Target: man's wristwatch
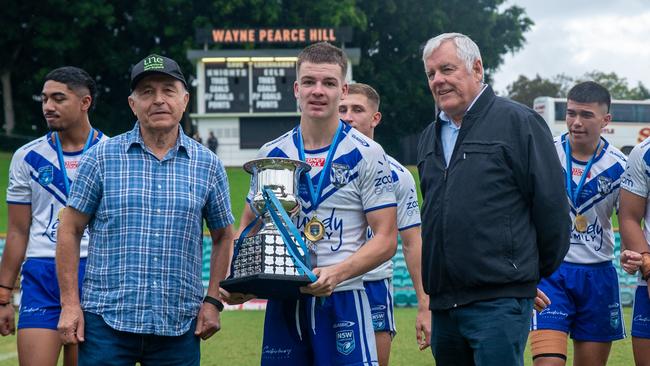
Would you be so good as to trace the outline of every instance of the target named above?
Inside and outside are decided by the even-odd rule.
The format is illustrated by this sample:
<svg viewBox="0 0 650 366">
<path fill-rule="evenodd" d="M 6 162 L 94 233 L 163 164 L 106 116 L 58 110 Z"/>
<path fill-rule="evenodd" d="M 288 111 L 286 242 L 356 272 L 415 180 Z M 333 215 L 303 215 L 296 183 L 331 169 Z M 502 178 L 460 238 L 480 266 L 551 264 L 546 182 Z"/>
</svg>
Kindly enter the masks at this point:
<svg viewBox="0 0 650 366">
<path fill-rule="evenodd" d="M 203 300 L 204 303 L 209 303 L 215 306 L 219 312 L 223 311 L 224 307 L 224 304 L 216 298 L 206 295 Z"/>
</svg>

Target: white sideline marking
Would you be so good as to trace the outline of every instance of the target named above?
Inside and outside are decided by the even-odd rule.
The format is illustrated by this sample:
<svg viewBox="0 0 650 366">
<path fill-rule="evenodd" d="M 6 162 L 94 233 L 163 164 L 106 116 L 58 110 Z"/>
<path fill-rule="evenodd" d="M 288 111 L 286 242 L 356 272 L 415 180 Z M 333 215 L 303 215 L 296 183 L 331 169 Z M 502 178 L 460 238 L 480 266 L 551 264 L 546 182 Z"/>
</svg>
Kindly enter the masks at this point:
<svg viewBox="0 0 650 366">
<path fill-rule="evenodd" d="M 17 357 L 17 352 L 12 352 L 8 353 L 0 354 L 0 361 L 2 361 Z"/>
</svg>

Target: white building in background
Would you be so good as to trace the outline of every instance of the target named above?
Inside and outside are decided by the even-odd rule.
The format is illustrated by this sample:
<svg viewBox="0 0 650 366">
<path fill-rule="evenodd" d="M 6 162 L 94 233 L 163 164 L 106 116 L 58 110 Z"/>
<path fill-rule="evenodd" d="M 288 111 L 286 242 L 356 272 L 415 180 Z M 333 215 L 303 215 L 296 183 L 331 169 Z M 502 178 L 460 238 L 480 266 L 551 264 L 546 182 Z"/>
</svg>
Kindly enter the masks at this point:
<svg viewBox="0 0 650 366">
<path fill-rule="evenodd" d="M 189 115 L 205 145 L 211 130 L 218 139 L 219 145 L 217 153 L 226 166 L 240 166 L 256 157 L 258 149 L 264 143 L 274 139 L 298 124 L 300 116 L 297 103 L 293 93 L 293 84 L 296 79 L 295 65 L 300 49 L 256 49 L 252 50 L 191 50 L 187 52 L 188 59 L 196 66 L 195 70 L 197 77 L 191 84 L 196 87 L 195 93 L 196 112 Z M 358 48 L 344 49 L 348 57 L 350 64 L 346 77 L 348 81 L 352 80 L 352 67 L 359 64 L 360 52 Z"/>
</svg>

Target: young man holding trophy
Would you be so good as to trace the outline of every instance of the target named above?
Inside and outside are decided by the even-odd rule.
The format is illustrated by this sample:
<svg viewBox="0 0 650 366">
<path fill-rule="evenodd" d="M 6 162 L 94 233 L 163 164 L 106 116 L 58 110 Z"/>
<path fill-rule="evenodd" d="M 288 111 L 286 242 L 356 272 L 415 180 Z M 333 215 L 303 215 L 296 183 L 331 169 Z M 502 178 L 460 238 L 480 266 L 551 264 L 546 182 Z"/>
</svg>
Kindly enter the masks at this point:
<svg viewBox="0 0 650 366">
<path fill-rule="evenodd" d="M 327 43 L 318 43 L 307 47 L 299 55 L 297 63 L 297 80 L 294 84 L 294 92 L 302 111 L 300 125 L 261 147 L 259 158 L 288 158 L 306 162 L 312 168 L 300 177 L 296 195 L 301 206 L 292 221 L 308 242 L 313 252 L 313 273 L 318 279 L 300 289 L 302 293 L 298 299 L 269 299 L 266 314 L 261 365 L 311 364 L 344 365 L 377 365 L 377 356 L 369 303 L 363 286 L 362 275 L 392 257 L 396 249 L 396 205 L 389 165 L 383 150 L 378 144 L 338 119 L 338 103 L 347 95 L 348 85 L 345 80 L 347 60 L 342 50 Z M 248 205 L 242 215 L 240 232 L 257 218 Z M 222 290 L 223 297 L 230 303 L 242 302 L 251 297 L 238 293 L 228 293 Z M 367 227 L 372 229 L 374 237 L 366 242 Z M 247 198 L 252 201 L 255 193 L 253 186 Z"/>
</svg>

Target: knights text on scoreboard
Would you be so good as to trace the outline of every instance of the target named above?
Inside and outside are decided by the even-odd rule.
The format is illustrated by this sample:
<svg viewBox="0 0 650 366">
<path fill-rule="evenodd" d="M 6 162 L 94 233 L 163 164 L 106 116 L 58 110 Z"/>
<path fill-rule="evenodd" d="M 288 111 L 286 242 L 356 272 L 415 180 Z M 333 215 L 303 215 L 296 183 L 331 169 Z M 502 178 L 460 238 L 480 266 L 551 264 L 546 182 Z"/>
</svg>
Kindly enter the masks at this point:
<svg viewBox="0 0 650 366">
<path fill-rule="evenodd" d="M 204 100 L 206 113 L 294 113 L 298 111 L 297 103 L 293 93 L 293 84 L 296 79 L 295 61 L 241 61 L 205 62 L 205 81 Z"/>
</svg>

